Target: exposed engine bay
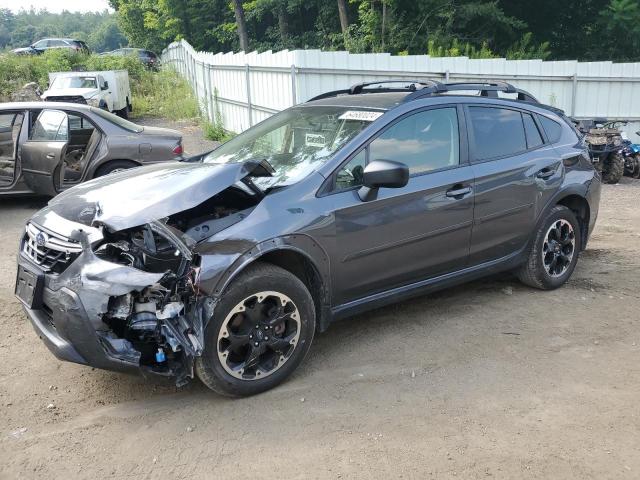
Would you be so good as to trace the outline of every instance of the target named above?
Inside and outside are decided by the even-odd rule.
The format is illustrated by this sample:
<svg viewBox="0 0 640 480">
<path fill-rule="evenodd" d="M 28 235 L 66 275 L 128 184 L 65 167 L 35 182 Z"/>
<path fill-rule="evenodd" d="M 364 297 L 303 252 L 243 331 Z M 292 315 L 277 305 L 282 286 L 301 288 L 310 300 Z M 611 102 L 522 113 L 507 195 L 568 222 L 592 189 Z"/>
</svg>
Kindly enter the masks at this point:
<svg viewBox="0 0 640 480">
<path fill-rule="evenodd" d="M 212 316 L 213 300 L 198 290 L 199 257 L 192 251 L 195 245 L 246 218 L 262 197 L 242 183 L 228 188 L 195 207 L 162 220 L 156 220 L 141 226 L 116 232 L 103 231 L 104 240 L 92 248 L 97 258 L 151 274 L 157 274 L 157 281 L 142 288 L 135 287 L 126 293 L 109 297 L 106 311 L 101 313 L 101 320 L 109 329 L 100 333 L 102 344 L 112 355 L 139 363 L 140 367 L 153 373 L 174 377 L 178 386 L 186 383 L 193 374 L 194 358 L 202 354 L 206 322 Z"/>
</svg>

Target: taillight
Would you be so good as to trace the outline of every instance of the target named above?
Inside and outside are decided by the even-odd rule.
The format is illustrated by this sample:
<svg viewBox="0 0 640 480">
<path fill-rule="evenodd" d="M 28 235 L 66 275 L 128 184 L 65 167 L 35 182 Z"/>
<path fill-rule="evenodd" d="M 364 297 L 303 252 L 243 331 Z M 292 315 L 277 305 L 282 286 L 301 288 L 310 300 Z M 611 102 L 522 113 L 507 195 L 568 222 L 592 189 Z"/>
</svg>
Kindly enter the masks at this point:
<svg viewBox="0 0 640 480">
<path fill-rule="evenodd" d="M 182 155 L 183 153 L 183 148 L 181 143 L 180 143 L 174 147 L 172 151 L 174 155 Z"/>
</svg>

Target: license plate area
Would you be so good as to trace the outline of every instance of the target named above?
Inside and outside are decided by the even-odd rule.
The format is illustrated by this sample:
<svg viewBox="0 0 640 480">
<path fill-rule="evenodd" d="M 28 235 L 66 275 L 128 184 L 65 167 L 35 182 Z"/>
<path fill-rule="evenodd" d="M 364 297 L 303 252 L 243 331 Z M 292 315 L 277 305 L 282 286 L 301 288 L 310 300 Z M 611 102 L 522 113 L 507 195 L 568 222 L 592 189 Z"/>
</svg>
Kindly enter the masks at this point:
<svg viewBox="0 0 640 480">
<path fill-rule="evenodd" d="M 44 273 L 34 271 L 24 267 L 22 265 L 18 265 L 17 279 L 16 280 L 15 294 L 20 301 L 26 306 L 31 309 L 38 309 L 42 308 L 42 293 L 44 282 Z"/>
</svg>

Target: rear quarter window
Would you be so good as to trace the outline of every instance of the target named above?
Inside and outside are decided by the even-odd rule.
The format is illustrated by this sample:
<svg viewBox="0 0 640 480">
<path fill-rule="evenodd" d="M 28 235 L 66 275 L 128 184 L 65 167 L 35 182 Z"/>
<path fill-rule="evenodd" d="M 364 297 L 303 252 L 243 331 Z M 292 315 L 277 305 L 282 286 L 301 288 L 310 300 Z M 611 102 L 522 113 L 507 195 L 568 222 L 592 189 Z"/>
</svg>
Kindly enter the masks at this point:
<svg viewBox="0 0 640 480">
<path fill-rule="evenodd" d="M 550 143 L 555 143 L 560 139 L 562 132 L 562 126 L 557 122 L 548 118 L 543 116 L 539 116 L 540 121 Z"/>
</svg>

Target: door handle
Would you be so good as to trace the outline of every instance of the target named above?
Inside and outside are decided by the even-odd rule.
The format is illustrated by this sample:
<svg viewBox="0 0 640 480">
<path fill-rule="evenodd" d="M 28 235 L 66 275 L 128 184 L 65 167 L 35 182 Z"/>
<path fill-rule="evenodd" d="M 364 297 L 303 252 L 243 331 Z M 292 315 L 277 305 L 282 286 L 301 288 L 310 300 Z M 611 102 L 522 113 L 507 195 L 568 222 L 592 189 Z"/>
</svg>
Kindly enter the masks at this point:
<svg viewBox="0 0 640 480">
<path fill-rule="evenodd" d="M 556 168 L 546 167 L 536 172 L 536 177 L 540 179 L 547 179 L 551 177 L 556 173 Z"/>
<path fill-rule="evenodd" d="M 447 197 L 452 198 L 461 198 L 471 193 L 472 189 L 470 186 L 455 185 L 451 189 L 447 190 L 446 195 Z"/>
<path fill-rule="evenodd" d="M 49 159 L 53 159 L 55 158 L 55 154 L 54 153 L 50 153 L 46 155 L 46 158 Z"/>
</svg>

